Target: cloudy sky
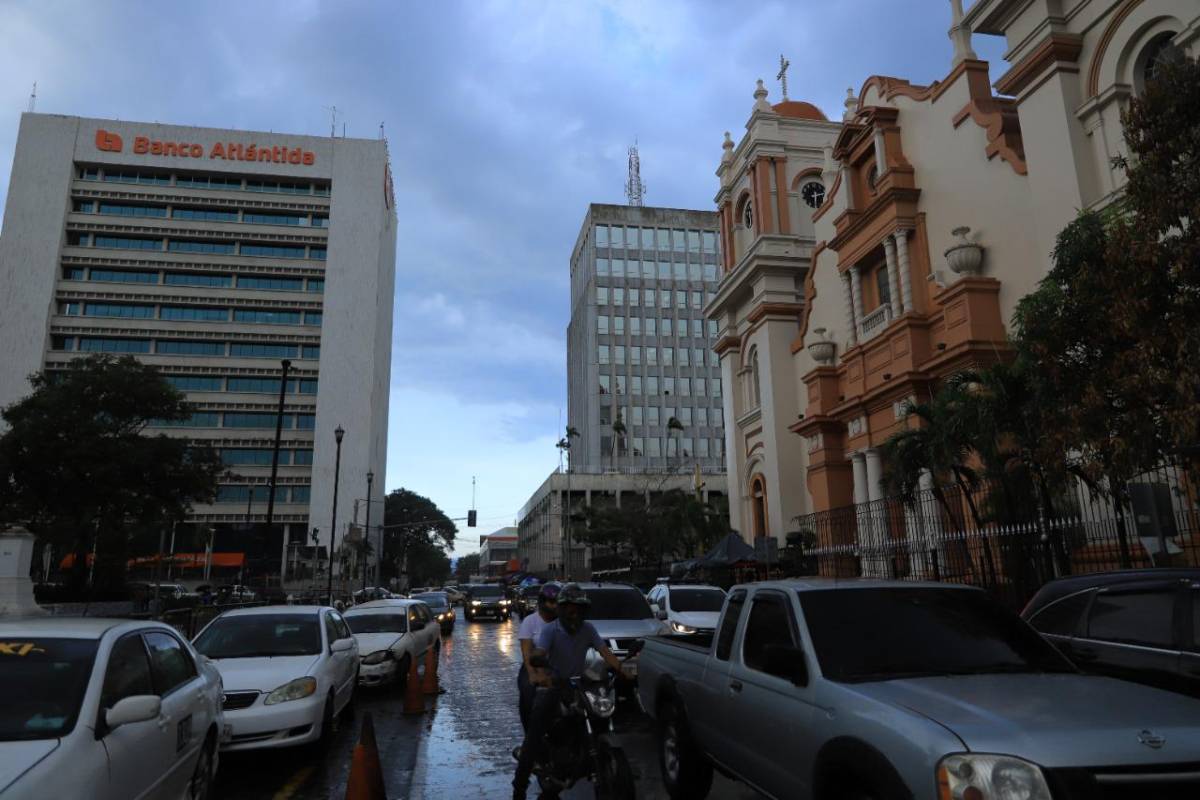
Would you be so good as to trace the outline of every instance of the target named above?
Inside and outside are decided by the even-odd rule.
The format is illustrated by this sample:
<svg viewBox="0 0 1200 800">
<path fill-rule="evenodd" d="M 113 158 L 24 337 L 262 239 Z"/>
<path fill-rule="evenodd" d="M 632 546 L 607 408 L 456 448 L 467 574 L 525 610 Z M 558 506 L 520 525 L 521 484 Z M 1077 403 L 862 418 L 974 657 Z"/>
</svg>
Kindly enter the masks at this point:
<svg viewBox="0 0 1200 800">
<path fill-rule="evenodd" d="M 789 93 L 839 117 L 846 89 L 877 73 L 924 83 L 943 77 L 950 65 L 948 0 L 801 0 L 749 3 L 667 0 L 614 0 L 323 2 L 318 0 L 177 2 L 0 0 L 0 203 L 6 195 L 17 126 L 35 80 L 38 112 L 320 135 L 328 134 L 333 105 L 350 136 L 375 138 L 384 122 L 395 173 L 399 227 L 387 488 L 403 486 L 430 497 L 452 516 L 464 516 L 471 503 L 471 477 L 477 475 L 481 532 L 512 523 L 520 506 L 558 463 L 554 445 L 566 415 L 565 346 L 569 254 L 589 202 L 623 203 L 626 150 L 637 138 L 649 205 L 711 209 L 724 130 L 740 134 L 751 108 L 755 78 L 767 79 L 773 103 L 780 98 L 775 76 L 781 52 L 790 59 Z M 978 36 L 974 48 L 1001 75 L 1002 41 Z M 463 528 L 457 554 L 476 550 L 477 538 Z"/>
</svg>

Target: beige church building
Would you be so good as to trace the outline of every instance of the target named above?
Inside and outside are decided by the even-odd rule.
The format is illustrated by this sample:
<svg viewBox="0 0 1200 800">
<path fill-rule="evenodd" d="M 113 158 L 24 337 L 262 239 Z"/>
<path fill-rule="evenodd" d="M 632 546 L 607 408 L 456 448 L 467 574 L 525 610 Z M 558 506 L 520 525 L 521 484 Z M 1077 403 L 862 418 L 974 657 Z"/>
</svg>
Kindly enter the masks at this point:
<svg viewBox="0 0 1200 800">
<path fill-rule="evenodd" d="M 705 312 L 718 323 L 729 489 L 732 525 L 747 537 L 782 538 L 809 517 L 882 498 L 882 443 L 905 425 L 906 402 L 927 400 L 943 378 L 968 366 L 989 364 L 1005 356 L 1007 329 L 1016 305 L 1048 271 L 1056 234 L 1083 209 L 1102 208 L 1120 194 L 1122 175 L 1109 161 L 1125 152 L 1119 115 L 1143 88 L 1170 43 L 1195 58 L 1200 52 L 1200 6 L 1193 0 L 978 0 L 964 13 L 961 0 L 952 0 L 946 76 L 926 86 L 897 77 L 871 76 L 846 98 L 842 119 L 831 120 L 810 104 L 787 99 L 772 105 L 760 80 L 744 135 L 736 143 L 726 134 L 716 197 L 724 276 Z M 999 76 L 971 50 L 972 35 L 1005 36 L 1009 69 Z"/>
</svg>

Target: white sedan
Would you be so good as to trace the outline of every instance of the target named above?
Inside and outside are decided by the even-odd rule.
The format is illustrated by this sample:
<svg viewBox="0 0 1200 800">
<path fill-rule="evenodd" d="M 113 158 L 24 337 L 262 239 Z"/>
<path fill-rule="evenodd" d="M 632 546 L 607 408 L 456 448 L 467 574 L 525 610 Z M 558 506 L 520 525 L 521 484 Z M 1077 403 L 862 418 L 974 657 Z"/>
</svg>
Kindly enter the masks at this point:
<svg viewBox="0 0 1200 800">
<path fill-rule="evenodd" d="M 91 618 L 29 619 L 0 623 L 0 794 L 7 800 L 31 798 L 85 798 L 101 800 L 208 798 L 217 764 L 217 749 L 225 728 L 221 707 L 222 683 L 219 673 L 169 626 L 157 622 Z"/>
<path fill-rule="evenodd" d="M 727 594 L 718 586 L 683 584 L 658 584 L 646 596 L 656 617 L 668 623 L 671 633 L 678 634 L 713 633 Z"/>
<path fill-rule="evenodd" d="M 266 606 L 231 610 L 214 619 L 194 640 L 197 651 L 211 659 L 224 680 L 224 712 L 232 734 L 222 749 L 235 750 L 289 746 L 328 740 L 337 717 L 352 704 L 358 669 L 358 646 L 341 615 L 333 608 L 317 606 Z"/>
<path fill-rule="evenodd" d="M 364 686 L 375 686 L 396 683 L 403 687 L 412 663 L 422 664 L 427 651 L 432 648 L 436 656 L 440 650 L 440 624 L 427 604 L 421 601 L 407 599 L 376 600 L 357 606 L 346 612 L 345 619 L 358 643 L 361 662 L 359 681 Z"/>
</svg>

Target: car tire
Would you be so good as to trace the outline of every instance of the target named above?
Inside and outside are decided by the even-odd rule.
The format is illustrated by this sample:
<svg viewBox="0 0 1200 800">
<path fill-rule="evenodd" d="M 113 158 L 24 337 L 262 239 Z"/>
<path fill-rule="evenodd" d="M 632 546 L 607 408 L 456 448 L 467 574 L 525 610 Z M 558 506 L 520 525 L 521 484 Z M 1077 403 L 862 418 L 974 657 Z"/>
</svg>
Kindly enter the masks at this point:
<svg viewBox="0 0 1200 800">
<path fill-rule="evenodd" d="M 210 733 L 199 753 L 196 766 L 189 781 L 187 800 L 210 800 L 215 774 L 216 738 Z"/>
<path fill-rule="evenodd" d="M 396 676 L 393 683 L 396 688 L 402 692 L 406 689 L 410 670 L 411 656 L 406 653 L 398 664 Z"/>
<path fill-rule="evenodd" d="M 658 729 L 660 771 L 664 786 L 672 800 L 700 800 L 709 794 L 713 778 L 713 766 L 692 738 L 686 715 L 680 705 L 673 701 L 668 701 L 659 714 Z"/>
<path fill-rule="evenodd" d="M 320 734 L 317 741 L 318 749 L 324 750 L 328 748 L 332 741 L 336 722 L 335 707 L 335 697 L 333 692 L 331 691 L 326 700 L 323 711 Z"/>
</svg>

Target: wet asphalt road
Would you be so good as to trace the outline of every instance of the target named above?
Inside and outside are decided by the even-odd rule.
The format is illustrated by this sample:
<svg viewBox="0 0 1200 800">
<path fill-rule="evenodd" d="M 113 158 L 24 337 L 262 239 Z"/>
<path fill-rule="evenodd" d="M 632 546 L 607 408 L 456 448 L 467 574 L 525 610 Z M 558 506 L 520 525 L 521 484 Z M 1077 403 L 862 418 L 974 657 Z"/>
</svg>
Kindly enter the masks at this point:
<svg viewBox="0 0 1200 800">
<path fill-rule="evenodd" d="M 397 800 L 469 800 L 510 796 L 514 766 L 511 751 L 521 740 L 515 680 L 520 653 L 516 638 L 517 622 L 466 622 L 460 615 L 453 634 L 444 636 L 439 676 L 444 693 L 426 701 L 427 712 L 420 717 L 402 715 L 403 695 L 395 690 L 359 691 L 355 718 L 343 718 L 330 748 L 324 754 L 311 749 L 267 750 L 222 755 L 214 798 L 237 800 L 342 800 L 363 714 L 369 712 L 373 718 L 388 797 Z M 649 720 L 632 707 L 618 712 L 615 724 L 637 778 L 639 800 L 665 800 L 658 767 L 654 733 Z M 717 775 L 710 798 L 717 800 L 752 800 L 760 795 Z M 563 798 L 592 798 L 591 786 L 577 786 Z M 529 796 L 536 797 L 536 783 Z"/>
</svg>

